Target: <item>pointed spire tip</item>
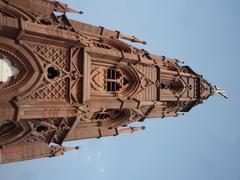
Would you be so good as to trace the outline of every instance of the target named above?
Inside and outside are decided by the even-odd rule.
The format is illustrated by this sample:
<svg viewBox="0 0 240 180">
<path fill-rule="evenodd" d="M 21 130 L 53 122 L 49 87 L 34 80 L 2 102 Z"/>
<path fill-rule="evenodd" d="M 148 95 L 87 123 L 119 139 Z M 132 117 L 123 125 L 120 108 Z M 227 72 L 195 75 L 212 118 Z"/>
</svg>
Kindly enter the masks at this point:
<svg viewBox="0 0 240 180">
<path fill-rule="evenodd" d="M 213 93 L 213 94 L 217 94 L 217 93 L 222 96 L 226 99 L 228 99 L 228 95 L 227 95 L 226 91 L 225 91 L 219 87 L 215 85 L 212 87 Z"/>
</svg>

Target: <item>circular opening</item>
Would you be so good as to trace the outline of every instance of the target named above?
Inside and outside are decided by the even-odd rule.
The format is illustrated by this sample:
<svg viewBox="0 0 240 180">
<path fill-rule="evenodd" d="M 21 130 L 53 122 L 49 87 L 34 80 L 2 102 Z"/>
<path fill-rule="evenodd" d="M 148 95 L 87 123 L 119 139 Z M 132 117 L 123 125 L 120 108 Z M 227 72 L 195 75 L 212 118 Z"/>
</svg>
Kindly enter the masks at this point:
<svg viewBox="0 0 240 180">
<path fill-rule="evenodd" d="M 47 75 L 48 79 L 53 80 L 59 77 L 59 73 L 60 74 L 58 69 L 54 67 L 49 67 L 47 70 Z"/>
<path fill-rule="evenodd" d="M 36 129 L 37 132 L 42 133 L 46 132 L 48 129 L 47 127 L 43 126 L 38 126 Z"/>
</svg>

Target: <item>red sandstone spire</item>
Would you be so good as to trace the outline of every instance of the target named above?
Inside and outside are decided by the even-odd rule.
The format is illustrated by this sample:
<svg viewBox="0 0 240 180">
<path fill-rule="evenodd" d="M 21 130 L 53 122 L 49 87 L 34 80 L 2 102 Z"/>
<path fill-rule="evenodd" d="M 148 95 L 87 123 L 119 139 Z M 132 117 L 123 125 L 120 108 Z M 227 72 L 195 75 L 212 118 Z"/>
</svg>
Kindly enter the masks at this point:
<svg viewBox="0 0 240 180">
<path fill-rule="evenodd" d="M 203 77 L 196 73 L 188 66 L 183 65 L 179 60 L 152 54 L 145 50 L 139 49 L 121 40 L 121 39 L 146 44 L 141 39 L 104 28 L 69 19 L 65 12 L 78 12 L 57 1 L 41 0 L 9 0 L 0 2 L 0 61 L 7 59 L 10 65 L 20 71 L 9 75 L 9 81 L 0 81 L 0 163 L 6 163 L 43 157 L 62 155 L 64 152 L 76 148 L 65 148 L 61 145 L 66 141 L 70 141 L 93 138 L 99 138 L 144 130 L 144 127 L 132 127 L 128 125 L 135 122 L 142 122 L 147 118 L 154 118 L 175 117 L 184 112 L 188 112 L 195 106 L 201 103 L 213 94 L 218 93 L 226 97 L 225 92 L 207 82 Z M 54 10 L 64 14 L 57 16 Z M 49 147 L 54 142 L 55 146 Z"/>
</svg>

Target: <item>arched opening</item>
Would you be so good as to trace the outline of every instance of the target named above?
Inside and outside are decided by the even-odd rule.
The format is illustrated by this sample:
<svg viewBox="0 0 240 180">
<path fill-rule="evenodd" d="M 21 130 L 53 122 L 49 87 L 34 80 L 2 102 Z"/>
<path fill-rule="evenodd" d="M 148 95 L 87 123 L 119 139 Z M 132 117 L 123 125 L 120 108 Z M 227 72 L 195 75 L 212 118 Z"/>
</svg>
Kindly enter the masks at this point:
<svg viewBox="0 0 240 180">
<path fill-rule="evenodd" d="M 12 142 L 16 140 L 14 139 L 17 139 L 19 134 L 22 132 L 22 128 L 20 127 L 12 121 L 8 120 L 0 120 L 0 145 L 4 145 Z"/>
<path fill-rule="evenodd" d="M 15 67 L 14 67 L 9 59 L 0 55 L 0 83 L 7 83 L 12 80 L 11 79 L 11 78 L 19 74 L 19 70 Z"/>
<path fill-rule="evenodd" d="M 122 87 L 121 82 L 122 74 L 119 69 L 113 68 L 109 68 L 108 70 L 107 68 L 106 76 L 106 80 L 105 78 L 106 84 L 106 88 L 107 92 L 118 92 Z"/>
<path fill-rule="evenodd" d="M 105 127 L 114 128 L 121 126 L 123 126 L 129 123 L 129 119 L 131 115 L 131 111 L 128 109 L 121 109 L 123 110 L 115 109 L 107 109 L 109 110 L 105 110 L 107 111 L 105 112 L 109 114 L 109 118 L 105 119 L 101 121 L 101 126 Z"/>
<path fill-rule="evenodd" d="M 183 91 L 184 87 L 184 86 L 181 80 L 177 78 L 168 78 L 162 77 L 161 80 L 160 87 L 161 91 L 161 95 L 174 95 L 174 96 L 179 94 Z"/>
<path fill-rule="evenodd" d="M 51 25 L 51 23 L 49 19 L 40 19 L 39 22 L 41 24 L 47 25 Z"/>
<path fill-rule="evenodd" d="M 105 120 L 110 118 L 110 114 L 106 112 L 98 112 L 94 114 L 93 119 L 97 121 L 100 121 Z"/>
<path fill-rule="evenodd" d="M 12 123 L 11 122 L 10 120 L 0 120 L 0 128 L 1 128 L 7 125 L 8 124 Z"/>
</svg>

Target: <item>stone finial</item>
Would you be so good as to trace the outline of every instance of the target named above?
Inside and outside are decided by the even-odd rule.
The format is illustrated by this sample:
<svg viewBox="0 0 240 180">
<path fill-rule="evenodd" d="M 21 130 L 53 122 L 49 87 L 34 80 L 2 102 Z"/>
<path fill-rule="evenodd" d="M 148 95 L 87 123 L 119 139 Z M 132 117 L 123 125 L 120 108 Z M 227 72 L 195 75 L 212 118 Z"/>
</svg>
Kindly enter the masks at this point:
<svg viewBox="0 0 240 180">
<path fill-rule="evenodd" d="M 212 90 L 213 94 L 219 93 L 217 94 L 219 94 L 225 98 L 227 99 L 228 97 L 227 93 L 225 92 L 227 91 L 225 91 L 219 87 L 215 85 L 212 87 Z"/>
<path fill-rule="evenodd" d="M 136 132 L 145 130 L 146 129 L 145 126 L 141 126 L 143 127 L 131 127 L 119 129 L 118 132 L 120 134 L 127 134 Z"/>
<path fill-rule="evenodd" d="M 80 148 L 79 146 L 73 147 L 64 147 L 60 145 L 56 144 L 57 145 L 53 145 L 50 147 L 51 153 L 50 157 L 52 157 L 64 155 L 65 152 L 76 150 L 80 149 Z"/>
<path fill-rule="evenodd" d="M 48 1 L 52 3 L 55 5 L 55 10 L 59 12 L 66 13 L 66 12 L 75 13 L 82 14 L 85 12 L 81 11 L 78 11 L 74 9 L 68 7 L 68 5 L 60 2 L 58 1 L 50 1 L 52 0 Z"/>
<path fill-rule="evenodd" d="M 121 39 L 127 40 L 132 42 L 141 43 L 145 45 L 147 44 L 147 42 L 138 38 L 137 37 L 124 34 L 120 34 L 119 37 Z"/>
</svg>

